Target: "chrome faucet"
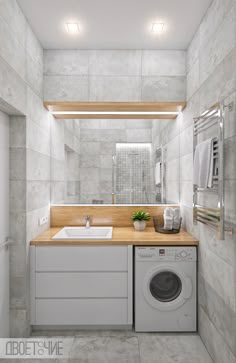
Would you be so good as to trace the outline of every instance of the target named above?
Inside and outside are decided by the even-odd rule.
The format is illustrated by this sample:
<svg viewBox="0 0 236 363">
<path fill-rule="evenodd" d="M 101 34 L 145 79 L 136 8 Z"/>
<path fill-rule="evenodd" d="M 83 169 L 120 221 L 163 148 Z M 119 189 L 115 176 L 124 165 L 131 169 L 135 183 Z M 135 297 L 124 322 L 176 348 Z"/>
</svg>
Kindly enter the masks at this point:
<svg viewBox="0 0 236 363">
<path fill-rule="evenodd" d="M 86 221 L 85 228 L 88 228 L 86 229 L 90 228 L 90 217 L 91 216 L 87 215 L 85 221 Z"/>
</svg>

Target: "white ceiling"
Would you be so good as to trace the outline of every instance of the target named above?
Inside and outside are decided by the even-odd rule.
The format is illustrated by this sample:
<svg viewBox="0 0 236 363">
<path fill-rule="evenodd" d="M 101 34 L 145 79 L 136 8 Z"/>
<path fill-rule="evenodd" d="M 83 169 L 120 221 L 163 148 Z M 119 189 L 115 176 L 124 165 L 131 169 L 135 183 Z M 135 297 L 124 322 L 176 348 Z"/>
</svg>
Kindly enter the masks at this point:
<svg viewBox="0 0 236 363">
<path fill-rule="evenodd" d="M 93 0 L 17 0 L 41 43 L 44 48 L 49 49 L 186 49 L 212 0 Z M 155 35 L 149 32 L 151 23 L 156 21 L 165 22 L 165 29 L 162 35 Z M 81 32 L 78 36 L 68 34 L 65 25 L 66 22 L 78 22 L 81 26 Z"/>
</svg>

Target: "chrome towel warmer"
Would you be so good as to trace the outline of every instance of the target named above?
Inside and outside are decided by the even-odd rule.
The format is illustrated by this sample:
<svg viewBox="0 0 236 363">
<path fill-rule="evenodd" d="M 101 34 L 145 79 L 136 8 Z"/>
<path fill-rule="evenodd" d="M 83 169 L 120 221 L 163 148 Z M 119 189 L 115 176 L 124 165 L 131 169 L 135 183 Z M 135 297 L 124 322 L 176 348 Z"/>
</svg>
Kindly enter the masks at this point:
<svg viewBox="0 0 236 363">
<path fill-rule="evenodd" d="M 159 185 L 156 185 L 157 190 L 156 195 L 156 202 L 159 203 L 164 203 L 165 198 L 164 197 L 164 157 L 163 153 L 164 149 L 162 146 L 160 148 L 156 149 L 155 154 L 155 163 L 160 162 L 160 167 L 161 181 Z"/>
<path fill-rule="evenodd" d="M 193 153 L 194 155 L 197 144 L 197 136 L 208 129 L 213 126 L 217 126 L 218 133 L 217 137 L 213 138 L 213 184 L 212 188 L 200 188 L 196 185 L 193 185 L 193 221 L 195 225 L 198 222 L 202 223 L 218 231 L 218 237 L 220 240 L 224 240 L 225 231 L 232 235 L 233 229 L 225 223 L 224 216 L 224 109 L 227 108 L 232 111 L 233 106 L 233 102 L 226 106 L 222 103 L 217 103 L 208 110 L 204 112 L 201 116 L 194 118 L 193 135 Z M 211 208 L 204 206 L 198 204 L 198 193 L 215 193 L 218 197 L 218 204 L 217 208 Z"/>
</svg>

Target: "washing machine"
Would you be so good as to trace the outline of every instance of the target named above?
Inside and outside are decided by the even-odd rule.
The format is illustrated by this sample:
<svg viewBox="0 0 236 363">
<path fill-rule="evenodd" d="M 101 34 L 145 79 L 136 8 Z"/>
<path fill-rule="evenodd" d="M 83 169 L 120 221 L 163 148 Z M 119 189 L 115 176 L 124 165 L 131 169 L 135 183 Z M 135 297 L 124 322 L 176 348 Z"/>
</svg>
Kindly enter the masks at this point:
<svg viewBox="0 0 236 363">
<path fill-rule="evenodd" d="M 195 332 L 197 329 L 197 278 L 196 274 L 197 268 L 197 254 L 196 247 L 172 247 L 140 246 L 135 248 L 135 330 L 138 332 Z"/>
</svg>

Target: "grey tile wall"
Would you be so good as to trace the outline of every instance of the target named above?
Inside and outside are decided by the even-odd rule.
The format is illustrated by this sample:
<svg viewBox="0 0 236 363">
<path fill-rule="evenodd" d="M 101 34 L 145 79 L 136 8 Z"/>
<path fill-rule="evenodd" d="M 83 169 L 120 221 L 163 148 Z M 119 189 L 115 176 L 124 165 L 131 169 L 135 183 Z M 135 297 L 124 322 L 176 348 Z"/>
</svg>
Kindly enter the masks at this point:
<svg viewBox="0 0 236 363">
<path fill-rule="evenodd" d="M 234 1 L 226 1 L 214 0 L 208 10 L 187 51 L 187 96 L 188 104 L 181 117 L 180 152 L 180 174 L 181 204 L 184 227 L 200 239 L 199 252 L 199 331 L 203 341 L 215 362 L 236 362 L 235 339 L 236 297 L 236 271 L 235 262 L 236 258 L 235 237 L 226 235 L 225 241 L 218 240 L 216 232 L 203 225 L 194 226 L 192 220 L 192 122 L 193 118 L 215 103 L 224 99 L 226 104 L 235 100 L 236 78 L 235 58 L 236 54 L 236 5 Z M 236 120 L 236 107 L 234 103 L 234 109 L 231 113 L 226 109 L 225 118 L 225 201 L 226 219 L 235 223 L 235 163 L 234 140 Z M 205 203 L 215 203 L 214 199 L 205 198 L 201 200 Z"/>
<path fill-rule="evenodd" d="M 63 100 L 70 101 L 122 101 L 184 101 L 186 97 L 185 82 L 186 69 L 185 60 L 186 51 L 151 51 L 129 50 L 103 50 L 77 51 L 45 50 L 44 55 L 44 99 L 49 101 L 59 101 Z"/>
<path fill-rule="evenodd" d="M 38 223 L 38 218 L 45 215 L 49 217 L 50 187 L 50 126 L 46 112 L 42 104 L 43 76 L 43 51 L 41 46 L 32 31 L 16 0 L 1 0 L 0 8 L 0 81 L 3 86 L 0 91 L 0 107 L 4 107 L 8 110 L 10 115 L 22 115 L 10 118 L 10 233 L 14 242 L 10 251 L 10 281 L 11 297 L 10 301 L 11 317 L 11 336 L 28 336 L 30 330 L 29 317 L 29 241 L 39 233 L 48 228 L 49 222 L 41 228 Z"/>
</svg>

